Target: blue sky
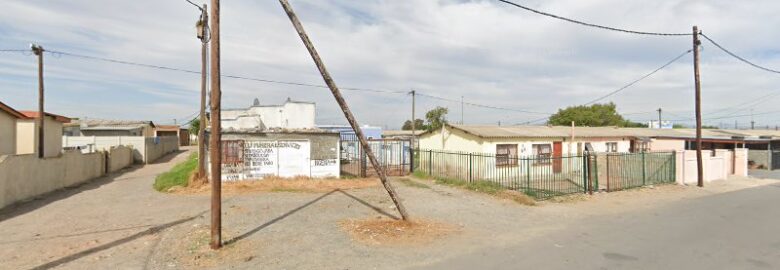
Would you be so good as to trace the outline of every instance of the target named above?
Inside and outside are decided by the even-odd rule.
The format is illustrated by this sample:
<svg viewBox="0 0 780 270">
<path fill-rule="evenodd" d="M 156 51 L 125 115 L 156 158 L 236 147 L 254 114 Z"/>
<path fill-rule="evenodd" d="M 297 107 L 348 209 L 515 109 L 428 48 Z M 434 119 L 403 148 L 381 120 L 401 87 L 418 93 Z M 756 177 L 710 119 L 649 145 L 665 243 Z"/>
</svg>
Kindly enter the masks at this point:
<svg viewBox="0 0 780 270">
<path fill-rule="evenodd" d="M 553 112 L 562 107 L 581 104 L 612 91 L 648 73 L 691 47 L 691 38 L 637 36 L 584 27 L 540 16 L 491 0 L 386 1 L 291 0 L 339 86 L 419 92 L 469 102 L 523 110 Z M 87 1 L 7 0 L 0 12 L 0 49 L 26 49 L 32 41 L 47 49 L 200 71 L 200 44 L 193 34 L 198 11 L 183 0 Z M 673 0 L 643 1 L 593 0 L 516 0 L 520 3 L 545 11 L 603 25 L 656 32 L 690 32 L 694 23 L 724 46 L 759 64 L 780 69 L 780 63 L 778 1 Z M 192 115 L 198 108 L 200 79 L 198 75 L 91 61 L 66 56 L 45 55 L 47 111 L 75 117 L 134 119 L 170 122 Z M 277 1 L 222 0 L 223 73 L 265 79 L 321 84 L 321 78 Z M 776 92 L 751 109 L 757 113 L 772 111 L 780 97 L 780 75 L 761 71 L 734 60 L 705 41 L 702 53 L 703 104 L 705 119 L 729 116 L 715 111 Z M 655 109 L 661 107 L 676 119 L 693 117 L 693 89 L 692 58 L 690 54 L 664 70 L 609 99 L 636 121 L 656 119 Z M 287 97 L 317 102 L 318 124 L 344 123 L 343 117 L 327 89 L 223 79 L 223 107 L 247 107 L 256 96 L 265 104 L 282 103 Z M 0 100 L 20 110 L 36 108 L 37 92 L 35 58 L 28 53 L 0 53 Z M 343 91 L 360 123 L 396 128 L 410 116 L 411 99 L 408 95 Z M 516 124 L 541 117 L 537 115 L 466 106 L 466 124 Z M 418 97 L 418 116 L 437 105 L 450 108 L 450 121 L 460 121 L 460 103 Z M 758 126 L 780 124 L 779 113 L 754 116 Z M 748 117 L 706 120 L 706 124 L 748 125 Z M 750 114 L 750 106 L 733 114 Z"/>
</svg>

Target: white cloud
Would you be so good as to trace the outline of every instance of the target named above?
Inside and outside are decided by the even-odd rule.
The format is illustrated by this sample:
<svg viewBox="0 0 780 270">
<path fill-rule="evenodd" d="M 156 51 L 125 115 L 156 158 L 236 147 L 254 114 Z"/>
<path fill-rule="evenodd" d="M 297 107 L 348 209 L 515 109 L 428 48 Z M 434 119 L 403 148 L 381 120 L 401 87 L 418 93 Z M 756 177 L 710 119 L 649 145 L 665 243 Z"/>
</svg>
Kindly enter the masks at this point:
<svg viewBox="0 0 780 270">
<path fill-rule="evenodd" d="M 489 0 L 392 1 L 296 0 L 293 4 L 339 86 L 408 91 L 412 89 L 439 96 L 502 107 L 554 112 L 560 107 L 584 103 L 612 91 L 654 69 L 692 46 L 689 37 L 652 37 L 615 33 L 566 23 Z M 200 45 L 193 32 L 198 11 L 184 1 L 77 1 L 11 0 L 0 12 L 0 48 L 25 48 L 30 41 L 40 42 L 44 48 L 196 70 L 200 70 Z M 780 67 L 780 51 L 777 47 L 780 2 L 767 0 L 746 2 L 690 0 L 643 1 L 596 0 L 592 1 L 558 0 L 518 1 L 545 11 L 595 23 L 639 30 L 665 32 L 690 32 L 693 24 L 732 50 L 768 67 Z M 197 110 L 200 76 L 63 57 L 46 58 L 49 109 L 76 116 L 134 119 L 168 119 L 185 116 Z M 223 73 L 278 80 L 322 84 L 317 71 L 277 1 L 222 1 Z M 777 89 L 778 76 L 736 62 L 705 41 L 702 56 L 704 112 L 734 105 Z M 693 100 L 693 78 L 690 54 L 666 69 L 611 98 L 623 112 L 649 112 L 661 107 L 675 114 L 691 115 Z M 225 78 L 223 82 L 224 107 L 247 106 L 256 95 L 265 103 L 280 103 L 286 98 L 317 101 L 320 122 L 341 122 L 342 115 L 327 89 L 259 83 Z M 20 108 L 34 107 L 35 89 L 34 59 L 28 55 L 1 53 L 0 58 L 0 99 Z M 397 127 L 410 116 L 409 96 L 344 91 L 360 122 Z M 466 123 L 516 123 L 540 118 L 536 116 L 467 106 Z M 437 105 L 451 108 L 450 119 L 460 120 L 460 103 L 418 98 L 418 115 Z M 778 115 L 756 116 L 757 122 L 775 125 Z M 773 102 L 764 102 L 755 108 L 756 112 L 770 110 Z M 651 113 L 631 117 L 640 120 L 655 118 Z"/>
</svg>

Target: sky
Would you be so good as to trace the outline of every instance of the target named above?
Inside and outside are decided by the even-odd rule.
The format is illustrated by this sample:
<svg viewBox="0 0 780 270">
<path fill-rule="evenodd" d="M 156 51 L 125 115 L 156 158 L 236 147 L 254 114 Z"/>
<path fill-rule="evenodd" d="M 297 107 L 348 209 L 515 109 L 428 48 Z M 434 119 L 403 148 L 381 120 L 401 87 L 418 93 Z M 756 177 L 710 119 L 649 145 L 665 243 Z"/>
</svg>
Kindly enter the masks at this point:
<svg viewBox="0 0 780 270">
<path fill-rule="evenodd" d="M 611 92 L 651 72 L 692 47 L 691 36 L 671 37 L 633 35 L 582 26 L 531 13 L 493 0 L 290 0 L 339 87 L 375 89 L 391 92 L 342 91 L 359 123 L 395 129 L 411 117 L 411 97 L 408 91 L 450 99 L 454 102 L 417 95 L 417 118 L 423 118 L 426 111 L 439 106 L 449 108 L 448 121 L 469 124 L 492 124 L 513 125 L 541 119 L 563 107 L 583 104 Z M 195 24 L 200 12 L 184 0 L 93 1 L 5 0 L 0 15 L 0 49 L 28 49 L 31 42 L 50 50 L 199 71 L 201 42 L 195 38 Z M 691 33 L 693 25 L 733 52 L 760 65 L 780 70 L 780 16 L 776 16 L 780 1 L 682 0 L 637 1 L 603 0 L 515 0 L 521 4 L 550 13 L 602 25 L 649 32 Z M 199 109 L 200 75 L 83 59 L 54 53 L 44 55 L 47 111 L 71 117 L 148 120 L 160 123 L 187 122 Z M 221 6 L 222 74 L 263 79 L 321 85 L 325 84 L 278 1 L 223 0 Z M 780 74 L 763 71 L 739 62 L 704 40 L 701 55 L 702 105 L 705 124 L 733 128 L 736 121 L 740 128 L 748 127 L 752 117 L 757 127 L 780 125 L 780 113 L 775 105 L 780 99 Z M 626 117 L 637 122 L 657 119 L 657 108 L 662 108 L 664 119 L 690 125 L 694 116 L 693 54 L 687 54 L 677 62 L 601 102 L 613 102 Z M 223 78 L 223 108 L 248 107 L 256 97 L 263 104 L 281 104 L 287 99 L 317 102 L 317 124 L 345 124 L 345 119 L 328 89 Z M 37 109 L 37 61 L 30 52 L 0 52 L 0 101 L 20 110 Z M 508 111 L 467 105 L 462 108 L 460 101 L 516 110 Z"/>
</svg>

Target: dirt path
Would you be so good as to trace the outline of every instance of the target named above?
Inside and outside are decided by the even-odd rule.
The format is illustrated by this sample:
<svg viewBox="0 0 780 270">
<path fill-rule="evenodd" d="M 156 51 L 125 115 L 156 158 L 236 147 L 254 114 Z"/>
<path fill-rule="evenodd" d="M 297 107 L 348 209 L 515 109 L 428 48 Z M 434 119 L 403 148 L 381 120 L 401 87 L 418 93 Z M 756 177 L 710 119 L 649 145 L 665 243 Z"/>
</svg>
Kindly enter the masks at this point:
<svg viewBox="0 0 780 270">
<path fill-rule="evenodd" d="M 523 253 L 510 253 L 518 247 L 530 247 L 568 233 L 590 220 L 622 220 L 625 215 L 652 215 L 654 210 L 745 189 L 761 188 L 778 182 L 767 180 L 743 179 L 709 184 L 703 189 L 670 185 L 656 188 L 595 195 L 561 203 L 546 202 L 531 207 L 477 193 L 426 183 L 430 188 L 413 187 L 394 181 L 412 217 L 447 224 L 458 231 L 432 242 L 411 243 L 406 245 L 374 245 L 354 241 L 340 226 L 347 219 L 385 218 L 398 217 L 393 205 L 381 187 L 312 193 L 300 192 L 269 192 L 240 194 L 225 196 L 223 220 L 226 247 L 218 252 L 208 251 L 208 194 L 187 195 L 158 193 L 151 188 L 154 177 L 185 158 L 188 153 L 180 153 L 169 161 L 139 168 L 42 201 L 36 201 L 0 214 L 0 269 L 27 269 L 59 266 L 66 269 L 370 269 L 426 268 L 444 265 L 460 257 L 472 259 L 501 250 L 509 263 L 512 257 L 523 258 Z"/>
<path fill-rule="evenodd" d="M 141 269 L 146 267 L 160 240 L 160 232 L 174 227 L 178 224 L 195 219 L 209 207 L 207 197 L 170 196 L 154 191 L 151 187 L 156 175 L 165 171 L 188 156 L 189 150 L 167 156 L 156 163 L 143 166 L 136 166 L 89 183 L 78 188 L 56 192 L 43 199 L 29 202 L 10 209 L 4 209 L 0 217 L 0 269 L 44 269 L 57 266 L 70 269 Z"/>
</svg>

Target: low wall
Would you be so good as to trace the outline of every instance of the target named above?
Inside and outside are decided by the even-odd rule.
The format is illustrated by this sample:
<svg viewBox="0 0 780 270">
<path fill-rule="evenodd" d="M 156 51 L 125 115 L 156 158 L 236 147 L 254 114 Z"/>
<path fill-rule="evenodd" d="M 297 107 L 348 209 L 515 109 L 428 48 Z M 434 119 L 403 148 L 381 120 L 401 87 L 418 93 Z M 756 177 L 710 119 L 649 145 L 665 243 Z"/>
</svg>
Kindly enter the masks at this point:
<svg viewBox="0 0 780 270">
<path fill-rule="evenodd" d="M 116 146 L 128 146 L 132 148 L 133 158 L 136 163 L 150 163 L 167 154 L 179 150 L 178 137 L 152 137 L 130 136 L 63 136 L 63 147 L 84 147 L 84 152 L 92 152 L 102 150 L 106 150 Z"/>
<path fill-rule="evenodd" d="M 111 147 L 107 152 L 108 159 L 106 163 L 108 167 L 107 172 L 111 173 L 120 170 L 133 164 L 134 161 L 133 156 L 133 152 L 132 148 L 124 146 L 117 146 L 115 147 Z"/>
<path fill-rule="evenodd" d="M 732 151 L 728 150 L 716 150 L 713 155 L 712 151 L 702 151 L 703 177 L 705 182 L 727 179 L 730 175 L 747 176 L 748 168 L 747 169 L 748 153 L 748 149 L 736 149 Z M 690 150 L 677 152 L 676 164 L 676 179 L 679 184 L 697 184 L 698 180 L 697 161 L 696 151 Z"/>
<path fill-rule="evenodd" d="M 753 168 L 757 168 L 768 169 L 770 168 L 771 160 L 771 156 L 770 151 L 766 150 L 755 150 L 751 149 L 748 153 L 748 160 L 753 164 Z"/>
<path fill-rule="evenodd" d="M 24 200 L 29 199 L 62 188 L 82 183 L 88 180 L 102 176 L 105 171 L 105 156 L 101 153 L 93 153 L 83 154 L 77 151 L 67 151 L 58 157 L 39 159 L 35 154 L 0 156 L 0 208 Z"/>
</svg>

